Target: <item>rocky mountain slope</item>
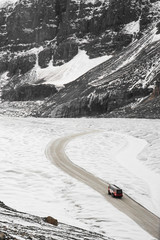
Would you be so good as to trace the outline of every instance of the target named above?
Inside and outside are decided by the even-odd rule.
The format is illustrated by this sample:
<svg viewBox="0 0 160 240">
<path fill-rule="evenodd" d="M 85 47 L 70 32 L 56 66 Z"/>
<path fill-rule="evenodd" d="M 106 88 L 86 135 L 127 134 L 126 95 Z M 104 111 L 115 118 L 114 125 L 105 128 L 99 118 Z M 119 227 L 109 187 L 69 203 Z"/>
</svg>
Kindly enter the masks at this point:
<svg viewBox="0 0 160 240">
<path fill-rule="evenodd" d="M 102 117 L 134 117 L 159 118 L 159 85 L 160 67 L 159 63 L 160 47 L 160 2 L 156 0 L 129 0 L 125 1 L 113 0 L 89 0 L 85 1 L 75 0 L 66 0 L 62 1 L 54 0 L 18 0 L 15 4 L 5 5 L 0 11 L 0 73 L 1 95 L 0 114 L 5 114 L 13 116 L 60 117 L 79 117 L 83 116 Z M 72 82 L 67 84 L 60 89 L 52 84 L 45 84 L 45 80 L 37 74 L 37 68 L 46 69 L 50 64 L 54 67 L 63 65 L 72 59 L 77 55 L 80 49 L 85 51 L 90 58 L 94 58 L 106 55 L 113 55 L 109 60 L 99 65 Z"/>
<path fill-rule="evenodd" d="M 56 226 L 51 223 L 46 222 L 45 218 L 38 217 L 17 211 L 5 205 L 4 203 L 0 202 L 0 239 L 11 240 L 25 239 L 30 240 L 38 239 L 41 240 L 60 240 L 71 239 L 84 240 L 82 239 L 91 240 L 113 240 L 102 235 L 82 229 L 64 224 L 59 222 L 58 226 Z"/>
</svg>

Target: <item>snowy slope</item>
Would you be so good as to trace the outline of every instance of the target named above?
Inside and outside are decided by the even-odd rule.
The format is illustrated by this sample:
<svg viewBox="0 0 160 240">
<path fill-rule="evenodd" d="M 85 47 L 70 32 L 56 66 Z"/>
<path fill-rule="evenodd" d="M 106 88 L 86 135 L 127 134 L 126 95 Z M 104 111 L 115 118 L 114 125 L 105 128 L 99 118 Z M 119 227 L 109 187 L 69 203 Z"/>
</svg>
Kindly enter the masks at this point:
<svg viewBox="0 0 160 240">
<path fill-rule="evenodd" d="M 19 0 L 1 0 L 0 3 L 0 8 L 4 7 L 9 4 L 13 4 L 17 2 Z"/>
<path fill-rule="evenodd" d="M 105 56 L 92 59 L 89 59 L 89 57 L 84 50 L 79 50 L 79 53 L 71 60 L 63 65 L 55 67 L 52 64 L 52 60 L 48 67 L 44 69 L 40 68 L 38 65 L 36 69 L 35 69 L 37 73 L 37 79 L 42 79 L 46 82 L 44 83 L 54 84 L 57 86 L 61 86 L 64 84 L 66 84 L 73 81 L 94 67 L 103 62 L 109 59 L 112 56 L 105 55 Z"/>
<path fill-rule="evenodd" d="M 98 1 L 96 0 L 86 0 L 85 3 L 90 3 L 94 4 Z M 101 0 L 102 4 L 105 0 Z"/>
<path fill-rule="evenodd" d="M 140 20 L 136 20 L 138 21 L 129 22 L 131 23 L 126 24 L 122 31 L 129 34 L 135 34 L 139 32 L 140 30 Z"/>
<path fill-rule="evenodd" d="M 49 66 L 45 68 L 41 68 L 38 64 L 38 53 L 43 50 L 43 46 L 38 48 L 33 48 L 28 51 L 24 52 L 20 52 L 19 55 L 27 56 L 28 55 L 35 54 L 36 56 L 36 62 L 35 66 L 32 70 L 31 74 L 35 74 L 35 78 L 30 83 L 38 82 L 36 81 L 43 80 L 45 85 L 46 84 L 53 84 L 57 86 L 62 86 L 75 80 L 79 77 L 81 76 L 91 69 L 112 57 L 111 55 L 106 55 L 101 57 L 93 58 L 95 59 L 90 59 L 85 50 L 79 50 L 78 54 L 71 60 L 68 62 L 60 66 L 53 66 L 52 61 L 53 60 L 50 61 Z M 0 81 L 2 85 L 4 83 L 3 82 L 7 81 L 8 77 L 7 76 L 8 72 L 4 72 L 0 77 Z M 31 81 L 32 77 L 33 76 L 30 76 L 30 78 L 27 82 Z"/>
<path fill-rule="evenodd" d="M 119 240 L 125 239 L 130 240 L 154 240 L 151 236 L 145 232 L 131 220 L 123 214 L 114 209 L 108 202 L 96 192 L 62 172 L 52 165 L 46 158 L 44 153 L 46 146 L 51 139 L 55 139 L 78 132 L 97 129 L 101 132 L 78 138 L 68 144 L 66 151 L 72 161 L 105 180 L 116 183 L 123 188 L 125 192 L 153 212 L 160 216 L 159 201 L 159 192 L 152 195 L 151 185 L 158 189 L 160 177 L 159 150 L 160 126 L 159 120 L 113 119 L 34 119 L 0 118 L 0 130 L 1 134 L 0 139 L 0 153 L 1 157 L 0 162 L 0 175 L 1 201 L 3 201 L 8 205 L 22 211 L 42 216 L 52 215 L 60 221 L 85 228 Z M 146 145 L 146 140 L 149 143 L 139 157 L 139 161 L 136 156 Z M 150 173 L 150 177 L 144 178 L 146 169 Z M 125 159 L 121 159 L 126 150 Z M 130 160 L 130 164 L 127 164 L 127 160 Z M 141 165 L 141 171 L 137 170 Z"/>
</svg>

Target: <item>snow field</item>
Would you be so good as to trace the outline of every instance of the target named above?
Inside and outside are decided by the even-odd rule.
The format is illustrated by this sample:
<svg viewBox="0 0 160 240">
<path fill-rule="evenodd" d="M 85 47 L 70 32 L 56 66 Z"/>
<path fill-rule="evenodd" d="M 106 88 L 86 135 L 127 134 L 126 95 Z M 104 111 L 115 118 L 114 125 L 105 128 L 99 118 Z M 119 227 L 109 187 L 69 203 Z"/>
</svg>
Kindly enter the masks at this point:
<svg viewBox="0 0 160 240">
<path fill-rule="evenodd" d="M 17 2 L 19 0 L 0 0 L 0 8 L 4 7 L 9 4 L 13 4 Z"/>
<path fill-rule="evenodd" d="M 37 119 L 29 118 L 25 119 L 17 118 L 0 118 L 0 177 L 1 201 L 10 206 L 18 210 L 41 216 L 46 216 L 50 215 L 58 219 L 58 221 L 85 228 L 119 240 L 125 239 L 130 240 L 138 239 L 153 240 L 153 238 L 122 213 L 118 211 L 111 205 L 98 193 L 59 170 L 47 160 L 44 153 L 46 146 L 50 140 L 80 132 L 95 130 L 99 130 L 99 132 L 79 137 L 70 142 L 66 147 L 66 153 L 73 162 L 107 181 L 115 183 L 124 189 L 125 192 L 152 211 L 159 214 L 158 196 L 152 196 L 152 190 L 150 184 L 151 178 L 144 179 L 145 175 L 140 174 L 144 171 L 133 172 L 133 166 L 135 170 L 138 163 L 152 175 L 152 183 L 157 189 L 159 182 L 155 182 L 154 176 L 159 177 L 160 167 L 160 163 L 158 160 L 159 154 L 160 120 L 113 119 Z M 150 149 L 156 151 L 157 161 L 150 155 L 146 155 L 146 151 L 150 151 Z M 146 146 L 139 156 L 139 161 L 137 155 L 143 146 Z M 126 150 L 129 149 L 127 155 L 121 155 Z M 127 167 L 127 159 L 131 161 Z M 136 165 L 133 164 L 132 160 L 136 161 Z M 127 156 L 124 160 L 123 156 Z"/>
<path fill-rule="evenodd" d="M 44 80 L 46 84 L 53 84 L 57 86 L 62 86 L 77 79 L 77 78 L 81 76 L 88 71 L 96 66 L 112 57 L 107 55 L 93 59 L 89 59 L 89 57 L 84 50 L 79 50 L 78 54 L 71 60 L 68 62 L 60 66 L 53 66 L 52 63 L 52 59 L 48 67 L 44 69 L 41 69 L 38 65 L 36 69 L 37 75 L 37 79 L 42 79 Z"/>
</svg>

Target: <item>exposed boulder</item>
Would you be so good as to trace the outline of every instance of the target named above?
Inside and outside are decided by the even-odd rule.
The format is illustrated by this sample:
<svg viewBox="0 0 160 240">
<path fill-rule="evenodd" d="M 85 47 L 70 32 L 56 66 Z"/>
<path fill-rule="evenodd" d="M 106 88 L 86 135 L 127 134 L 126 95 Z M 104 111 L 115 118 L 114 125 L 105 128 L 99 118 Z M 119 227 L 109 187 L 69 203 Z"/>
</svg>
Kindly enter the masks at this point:
<svg viewBox="0 0 160 240">
<path fill-rule="evenodd" d="M 5 234 L 1 232 L 0 233 L 0 240 L 5 240 Z"/>
<path fill-rule="evenodd" d="M 58 226 L 58 220 L 50 216 L 49 216 L 45 218 L 44 217 L 44 221 L 55 226 Z"/>
</svg>

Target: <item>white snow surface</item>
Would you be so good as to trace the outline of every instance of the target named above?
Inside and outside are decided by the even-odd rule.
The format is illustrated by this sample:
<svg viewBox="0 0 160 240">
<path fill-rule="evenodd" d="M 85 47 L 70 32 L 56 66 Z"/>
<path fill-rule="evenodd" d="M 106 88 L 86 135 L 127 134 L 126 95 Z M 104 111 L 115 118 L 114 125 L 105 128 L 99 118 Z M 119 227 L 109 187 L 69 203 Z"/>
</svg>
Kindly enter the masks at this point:
<svg viewBox="0 0 160 240">
<path fill-rule="evenodd" d="M 78 54 L 71 60 L 68 62 L 60 66 L 53 66 L 52 63 L 52 59 L 48 67 L 43 69 L 38 66 L 36 68 L 37 75 L 37 79 L 42 79 L 48 84 L 53 84 L 57 86 L 62 86 L 77 79 L 79 77 L 94 67 L 107 60 L 111 57 L 107 55 L 100 57 L 92 59 L 89 59 L 89 57 L 84 50 L 79 50 Z"/>
<path fill-rule="evenodd" d="M 135 34 L 139 32 L 140 30 L 140 20 L 136 20 L 138 21 L 133 21 L 125 25 L 125 26 L 122 31 L 124 31 L 126 33 L 131 34 Z"/>
<path fill-rule="evenodd" d="M 97 0 L 85 0 L 85 3 L 88 4 L 89 3 L 96 4 Z M 99 0 L 103 3 L 105 0 Z"/>
<path fill-rule="evenodd" d="M 17 2 L 19 0 L 0 0 L 0 8 L 2 8 L 9 4 L 13 4 Z"/>
<path fill-rule="evenodd" d="M 153 237 L 140 228 L 137 224 L 128 217 L 116 209 L 109 203 L 101 195 L 84 184 L 72 178 L 65 173 L 55 167 L 45 156 L 45 148 L 50 141 L 67 135 L 94 130 L 98 131 L 77 138 L 71 141 L 66 147 L 66 153 L 73 162 L 108 182 L 114 183 L 123 188 L 124 192 L 154 213 L 160 216 L 160 207 L 159 203 L 160 195 L 159 187 L 160 179 L 160 163 L 159 159 L 160 151 L 160 120 L 116 119 L 52 119 L 14 118 L 0 117 L 0 185 L 1 193 L 0 200 L 11 207 L 21 211 L 41 216 L 46 216 L 50 215 L 58 219 L 58 221 L 70 224 L 103 234 L 118 240 L 143 240 L 153 240 Z"/>
<path fill-rule="evenodd" d="M 153 38 L 152 42 L 155 42 L 160 40 L 160 34 L 155 34 L 154 38 Z"/>
<path fill-rule="evenodd" d="M 79 4 L 79 3 L 83 3 L 82 2 L 86 4 L 90 3 L 94 5 L 95 4 L 97 3 L 97 0 L 71 0 Z M 107 0 L 100 0 L 102 3 L 106 1 Z"/>
</svg>

